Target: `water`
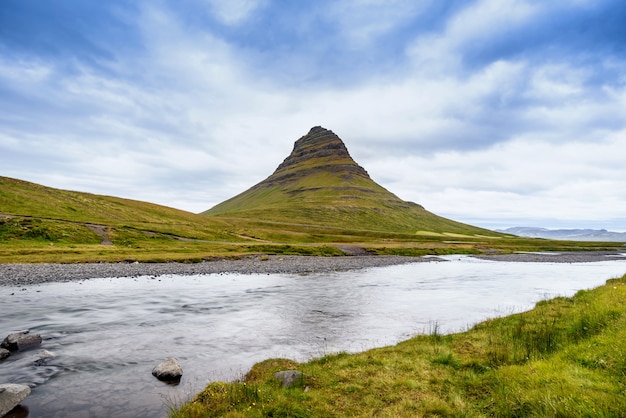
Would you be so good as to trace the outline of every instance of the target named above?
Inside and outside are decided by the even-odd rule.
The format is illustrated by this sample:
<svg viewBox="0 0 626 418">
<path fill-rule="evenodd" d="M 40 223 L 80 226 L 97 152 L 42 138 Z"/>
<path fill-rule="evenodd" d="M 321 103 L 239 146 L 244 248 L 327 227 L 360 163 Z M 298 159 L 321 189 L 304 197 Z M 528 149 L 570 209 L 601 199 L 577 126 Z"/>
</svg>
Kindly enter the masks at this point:
<svg viewBox="0 0 626 418">
<path fill-rule="evenodd" d="M 118 279 L 99 279 L 70 283 L 51 283 L 20 288 L 0 287 L 1 309 L 0 338 L 14 330 L 29 329 L 45 337 L 41 349 L 15 354 L 0 364 L 0 382 L 29 384 L 34 391 L 23 403 L 22 416 L 39 417 L 158 417 L 166 415 L 168 405 L 187 400 L 210 381 L 237 379 L 255 363 L 269 357 L 285 357 L 301 361 L 337 351 L 353 352 L 396 343 L 418 333 L 428 332 L 436 326 L 443 332 L 460 331 L 485 318 L 505 315 L 529 309 L 539 300 L 562 295 L 570 295 L 581 289 L 595 287 L 626 272 L 626 259 L 589 263 L 510 263 L 487 261 L 453 255 L 448 262 L 419 263 L 347 272 L 295 275 L 214 275 L 146 277 Z M 178 387 L 157 381 L 150 373 L 153 367 L 169 356 L 177 357 L 185 373 Z"/>
</svg>

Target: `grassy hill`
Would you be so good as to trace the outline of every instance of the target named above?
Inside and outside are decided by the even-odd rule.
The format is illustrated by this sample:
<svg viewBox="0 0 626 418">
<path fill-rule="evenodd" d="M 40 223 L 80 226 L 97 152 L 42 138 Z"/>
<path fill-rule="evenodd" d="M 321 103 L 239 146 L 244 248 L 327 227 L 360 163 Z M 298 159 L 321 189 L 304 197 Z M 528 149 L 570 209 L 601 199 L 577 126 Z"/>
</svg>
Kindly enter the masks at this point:
<svg viewBox="0 0 626 418">
<path fill-rule="evenodd" d="M 114 197 L 56 189 L 15 179 L 0 177 L 0 213 L 6 217 L 10 215 L 37 218 L 42 220 L 59 221 L 77 225 L 103 225 L 118 229 L 125 227 L 142 231 L 176 235 L 192 238 L 205 239 L 232 239 L 231 235 L 219 232 L 223 223 L 215 219 L 203 219 L 191 213 L 150 203 Z M 36 235 L 31 227 L 30 236 Z M 71 235 L 65 239 L 71 240 Z M 21 234 L 17 230 L 13 233 Z"/>
<path fill-rule="evenodd" d="M 308 134 L 297 140 L 291 153 L 272 175 L 248 190 L 206 211 L 203 215 L 283 222 L 299 224 L 396 233 L 410 233 L 427 232 L 496 237 L 502 235 L 495 232 L 460 223 L 435 215 L 416 203 L 404 201 L 372 180 L 366 171 L 353 160 L 341 139 L 331 131 L 315 126 Z"/>
<path fill-rule="evenodd" d="M 128 254 L 132 254 L 131 259 L 145 259 L 162 260 L 184 258 L 198 250 L 198 245 L 210 242 L 229 242 L 237 243 L 246 241 L 232 232 L 230 224 L 218 219 L 204 217 L 191 213 L 150 203 L 119 198 L 57 189 L 6 177 L 0 177 L 0 258 L 2 262 L 19 261 L 119 261 L 128 259 Z"/>
</svg>

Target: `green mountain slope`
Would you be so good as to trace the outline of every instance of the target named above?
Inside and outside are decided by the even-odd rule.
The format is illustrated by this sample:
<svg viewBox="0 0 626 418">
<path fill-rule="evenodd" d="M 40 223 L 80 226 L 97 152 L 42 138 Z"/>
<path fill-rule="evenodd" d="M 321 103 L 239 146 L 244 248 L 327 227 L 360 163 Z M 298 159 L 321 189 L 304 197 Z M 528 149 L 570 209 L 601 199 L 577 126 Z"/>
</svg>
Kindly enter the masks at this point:
<svg viewBox="0 0 626 418">
<path fill-rule="evenodd" d="M 232 235 L 222 232 L 225 227 L 224 222 L 183 211 L 149 203 L 114 197 L 56 189 L 20 180 L 0 176 L 0 236 L 3 240 L 16 239 L 38 239 L 82 243 L 99 242 L 103 239 L 120 240 L 134 234 L 157 234 L 196 239 L 221 239 L 234 240 Z"/>
<path fill-rule="evenodd" d="M 203 215 L 247 219 L 363 230 L 409 233 L 430 232 L 469 235 L 500 236 L 494 232 L 449 220 L 431 213 L 418 204 L 404 201 L 372 180 L 366 171 L 353 160 L 341 139 L 331 131 L 320 127 L 313 127 L 309 133 L 296 141 L 292 152 L 269 177 L 246 191 L 206 211 Z"/>
</svg>

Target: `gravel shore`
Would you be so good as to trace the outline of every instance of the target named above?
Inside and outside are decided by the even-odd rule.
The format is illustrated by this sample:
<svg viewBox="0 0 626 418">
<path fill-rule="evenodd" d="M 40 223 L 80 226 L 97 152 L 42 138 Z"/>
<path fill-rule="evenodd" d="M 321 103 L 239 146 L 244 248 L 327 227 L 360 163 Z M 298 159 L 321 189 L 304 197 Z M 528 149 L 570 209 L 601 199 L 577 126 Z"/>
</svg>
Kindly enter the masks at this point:
<svg viewBox="0 0 626 418">
<path fill-rule="evenodd" d="M 342 271 L 419 262 L 426 262 L 443 259 L 435 257 L 369 256 L 325 257 L 287 256 L 250 256 L 238 260 L 228 259 L 189 264 L 181 263 L 99 263 L 69 264 L 0 264 L 0 286 L 21 286 L 52 282 L 78 281 L 94 278 L 151 276 L 170 274 L 180 274 L 184 275 L 225 273 L 256 274 L 296 273 Z M 570 253 L 524 253 L 504 255 L 474 256 L 481 259 L 508 262 L 564 262 L 568 263 L 589 262 L 626 259 L 626 253 L 606 252 L 574 252 Z"/>
<path fill-rule="evenodd" d="M 379 267 L 416 262 L 430 261 L 434 258 L 422 257 L 377 256 L 316 257 L 298 256 L 251 256 L 235 260 L 231 259 L 208 261 L 190 264 L 182 263 L 95 263 L 73 264 L 0 264 L 0 286 L 18 286 L 52 282 L 78 281 L 93 278 L 151 276 L 170 274 L 179 274 L 183 275 L 229 273 L 252 274 L 264 274 L 322 272 L 352 270 L 373 267 Z"/>
<path fill-rule="evenodd" d="M 538 252 L 520 253 L 500 255 L 481 255 L 473 257 L 487 260 L 507 262 L 541 262 L 574 263 L 579 263 L 618 260 L 626 260 L 626 248 L 623 252 L 603 251 L 577 252 Z"/>
</svg>

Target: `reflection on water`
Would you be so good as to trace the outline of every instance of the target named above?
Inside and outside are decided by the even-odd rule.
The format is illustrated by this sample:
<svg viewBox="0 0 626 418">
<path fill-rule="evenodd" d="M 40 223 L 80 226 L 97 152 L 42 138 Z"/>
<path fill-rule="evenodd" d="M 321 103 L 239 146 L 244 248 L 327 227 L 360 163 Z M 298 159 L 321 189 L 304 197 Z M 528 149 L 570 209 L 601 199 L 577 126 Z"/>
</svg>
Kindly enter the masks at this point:
<svg viewBox="0 0 626 418">
<path fill-rule="evenodd" d="M 32 417 L 146 417 L 165 416 L 168 405 L 187 399 L 211 380 L 231 380 L 244 374 L 255 362 L 271 357 L 285 357 L 301 360 L 337 351 L 360 351 L 374 347 L 392 344 L 437 325 L 444 332 L 460 331 L 483 319 L 528 309 L 538 300 L 559 295 L 572 295 L 576 290 L 601 285 L 606 279 L 626 274 L 626 260 L 576 264 L 538 263 L 501 263 L 453 255 L 448 262 L 420 263 L 347 272 L 297 275 L 211 275 L 97 279 L 76 283 L 52 283 L 22 288 L 0 287 L 2 314 L 0 339 L 13 330 L 29 329 L 45 337 L 41 349 L 16 354 L 0 364 L 0 382 L 28 384 L 34 389 L 23 405 Z M 185 372 L 179 386 L 169 386 L 155 379 L 150 372 L 156 364 L 170 356 L 178 358 Z"/>
</svg>

